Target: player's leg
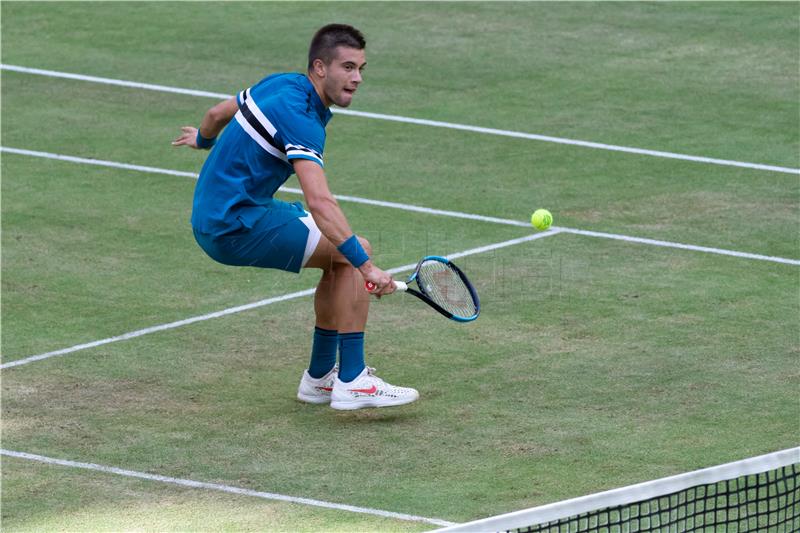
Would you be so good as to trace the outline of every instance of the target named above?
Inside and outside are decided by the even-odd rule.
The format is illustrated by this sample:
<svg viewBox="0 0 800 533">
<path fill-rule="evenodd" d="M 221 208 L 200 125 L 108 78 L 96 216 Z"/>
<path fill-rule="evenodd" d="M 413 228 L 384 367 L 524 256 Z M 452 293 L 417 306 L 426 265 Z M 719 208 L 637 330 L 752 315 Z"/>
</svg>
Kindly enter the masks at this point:
<svg viewBox="0 0 800 533">
<path fill-rule="evenodd" d="M 319 268 L 323 271 L 315 297 L 316 322 L 309 369 L 303 373 L 297 396 L 302 401 L 313 403 L 330 403 L 335 380 L 344 384 L 358 381 L 359 385 L 349 387 L 367 390 L 374 389 L 376 397 L 382 395 L 385 387 L 374 387 L 360 383 L 363 376 L 373 381 L 377 379 L 366 369 L 364 361 L 364 331 L 369 310 L 370 297 L 364 289 L 363 277 L 320 232 L 310 215 L 299 206 L 276 200 L 252 228 L 217 237 L 195 233 L 198 243 L 212 258 L 224 264 L 279 269 L 297 273 L 302 268 Z M 340 368 L 335 367 L 337 348 L 340 356 Z M 362 239 L 362 245 L 371 254 L 369 243 Z"/>
<path fill-rule="evenodd" d="M 369 303 L 368 295 L 364 295 L 359 305 L 353 305 L 352 300 L 356 297 L 362 296 L 349 289 L 356 280 L 354 273 L 358 273 L 325 237 L 320 235 L 314 251 L 303 264 L 303 268 L 318 268 L 323 271 L 314 296 L 314 307 L 316 317 L 309 368 L 304 372 L 298 391 L 298 399 L 311 403 L 329 403 L 335 378 L 342 372 L 357 375 L 364 369 L 363 335 Z M 340 344 L 344 344 L 340 364 L 336 366 L 336 358 Z M 353 336 L 361 338 L 361 346 L 353 346 L 351 340 Z M 310 234 L 319 230 L 315 227 L 309 227 Z M 351 328 L 356 328 L 360 333 L 354 333 Z"/>
<path fill-rule="evenodd" d="M 321 237 L 316 249 L 305 266 L 309 268 L 320 268 L 323 272 L 315 294 L 316 332 L 320 328 L 338 331 L 340 358 L 338 374 L 342 380 L 351 381 L 365 369 L 364 356 L 364 335 L 369 309 L 370 300 L 369 295 L 364 289 L 364 282 L 360 272 L 349 263 L 327 239 Z M 367 253 L 371 254 L 371 247 L 365 239 L 360 238 L 361 243 Z"/>
<path fill-rule="evenodd" d="M 418 398 L 418 393 L 415 389 L 392 386 L 374 375 L 374 370 L 365 366 L 364 358 L 364 333 L 369 311 L 370 297 L 364 288 L 363 276 L 338 252 L 335 246 L 322 236 L 305 268 L 322 268 L 323 274 L 315 295 L 315 309 L 317 316 L 317 324 L 335 325 L 339 333 L 339 348 L 340 362 L 338 374 L 332 387 L 331 406 L 337 409 L 358 409 L 364 407 L 380 407 L 400 405 L 412 402 Z M 373 253 L 368 240 L 358 237 L 367 254 Z"/>
<path fill-rule="evenodd" d="M 240 266 L 253 266 L 299 272 L 317 247 L 321 235 L 312 218 L 298 205 L 275 200 L 253 227 L 215 237 L 194 232 L 198 243 L 212 258 L 224 264 Z M 337 373 L 336 362 L 339 340 L 336 322 L 336 310 L 327 305 L 323 299 L 317 306 L 319 319 L 314 332 L 311 361 L 308 370 L 304 372 L 297 395 L 300 400 L 311 403 L 329 403 L 333 382 Z M 325 269 L 321 280 L 322 294 L 328 292 L 325 287 L 333 287 L 333 269 Z"/>
<path fill-rule="evenodd" d="M 324 260 L 318 260 L 324 250 L 331 249 L 327 242 L 320 242 L 317 246 L 317 256 L 312 255 L 304 266 L 308 268 L 315 266 L 321 268 L 322 273 L 314 298 L 314 307 L 316 316 L 309 367 L 304 373 L 298 392 L 298 398 L 309 403 L 327 403 L 330 399 L 334 378 L 341 372 L 355 376 L 364 369 L 363 336 L 369 302 L 365 297 L 356 310 L 352 310 L 347 302 L 355 295 L 345 289 L 350 285 L 345 279 L 352 276 L 352 271 L 358 273 L 344 261 L 330 258 L 331 253 L 327 252 Z M 337 368 L 336 361 L 340 343 L 344 344 L 342 362 Z M 361 346 L 353 346 L 353 337 L 361 341 Z M 345 329 L 340 328 L 340 323 L 345 325 Z"/>
<path fill-rule="evenodd" d="M 320 268 L 323 272 L 315 296 L 315 311 L 317 319 L 317 326 L 336 329 L 341 333 L 364 331 L 369 311 L 370 298 L 368 293 L 364 288 L 364 281 L 359 271 L 352 266 L 330 241 L 322 235 L 314 252 L 305 264 L 303 268 Z M 370 244 L 365 238 L 358 238 L 368 255 L 372 252 Z"/>
</svg>

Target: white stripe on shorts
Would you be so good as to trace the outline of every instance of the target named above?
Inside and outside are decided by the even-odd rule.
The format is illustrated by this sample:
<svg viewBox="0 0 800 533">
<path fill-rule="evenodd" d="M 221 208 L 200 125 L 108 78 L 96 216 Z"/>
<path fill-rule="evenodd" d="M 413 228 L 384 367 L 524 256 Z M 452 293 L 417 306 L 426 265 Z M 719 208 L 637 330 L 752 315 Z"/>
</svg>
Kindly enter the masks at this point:
<svg viewBox="0 0 800 533">
<path fill-rule="evenodd" d="M 299 218 L 300 221 L 306 225 L 309 230 L 308 238 L 306 244 L 304 255 L 301 264 L 301 268 L 305 267 L 306 264 L 315 250 L 321 238 L 321 233 L 310 213 L 306 212 L 306 215 Z"/>
</svg>

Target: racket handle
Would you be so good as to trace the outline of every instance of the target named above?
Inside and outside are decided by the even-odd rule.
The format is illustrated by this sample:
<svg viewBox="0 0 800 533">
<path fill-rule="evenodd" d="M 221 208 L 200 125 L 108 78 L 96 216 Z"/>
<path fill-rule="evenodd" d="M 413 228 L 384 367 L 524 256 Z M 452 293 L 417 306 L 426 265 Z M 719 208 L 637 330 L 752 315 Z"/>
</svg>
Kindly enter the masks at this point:
<svg viewBox="0 0 800 533">
<path fill-rule="evenodd" d="M 404 292 L 409 288 L 405 282 L 394 280 L 396 287 L 396 291 Z M 376 286 L 373 282 L 365 281 L 365 287 L 368 292 L 372 292 L 375 290 Z"/>
</svg>

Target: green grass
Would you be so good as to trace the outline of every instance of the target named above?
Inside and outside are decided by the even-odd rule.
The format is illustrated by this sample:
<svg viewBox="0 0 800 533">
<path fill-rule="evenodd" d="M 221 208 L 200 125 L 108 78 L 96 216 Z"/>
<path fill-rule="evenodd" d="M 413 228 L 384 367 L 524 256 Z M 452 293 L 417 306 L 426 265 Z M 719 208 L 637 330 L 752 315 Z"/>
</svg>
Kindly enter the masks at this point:
<svg viewBox="0 0 800 533">
<path fill-rule="evenodd" d="M 6 361 L 31 355 L 213 311 L 313 287 L 319 275 L 311 270 L 298 277 L 280 273 L 223 267 L 210 261 L 194 242 L 189 224 L 193 179 L 63 163 L 9 154 L 3 158 L 4 176 L 29 175 L 29 180 L 4 179 L 4 266 L 17 274 L 4 278 L 4 301 L 16 311 L 4 316 L 4 326 L 17 334 L 4 338 Z M 424 253 L 434 250 L 456 251 L 523 235 L 527 231 L 483 224 L 476 232 L 454 219 L 436 219 L 437 225 L 419 243 L 391 227 L 397 213 L 373 215 L 377 209 L 363 206 L 347 206 L 352 219 L 374 222 L 365 233 L 383 252 L 376 255 L 382 263 L 398 266 L 415 262 Z M 38 333 L 44 326 L 52 332 L 44 338 Z M 47 217 L 30 217 L 33 212 L 47 213 Z"/>
<path fill-rule="evenodd" d="M 133 72 L 139 81 L 233 93 L 259 79 L 262 72 L 304 69 L 308 41 L 317 27 L 332 20 L 349 21 L 363 30 L 368 38 L 368 76 L 355 108 L 496 127 L 584 138 L 591 132 L 590 140 L 693 153 L 697 151 L 709 156 L 798 166 L 796 80 L 797 5 L 782 3 L 741 4 L 737 3 L 574 3 L 555 6 L 547 3 L 444 3 L 421 7 L 412 3 L 303 3 L 302 17 L 291 3 L 188 4 L 175 2 L 156 5 L 133 4 L 111 7 L 90 3 L 29 5 L 13 3 L 4 5 L 4 62 L 114 77 Z"/>
<path fill-rule="evenodd" d="M 205 480 L 228 480 L 250 488 L 348 501 L 410 513 L 464 519 L 639 481 L 791 445 L 796 435 L 790 398 L 797 385 L 796 375 L 786 375 L 795 355 L 780 318 L 798 313 L 796 301 L 785 296 L 795 282 L 769 265 L 753 263 L 734 270 L 737 260 L 692 256 L 677 259 L 659 250 L 644 249 L 622 270 L 616 261 L 627 247 L 616 243 L 599 244 L 587 253 L 583 238 L 565 236 L 537 244 L 536 255 L 524 247 L 497 254 L 493 262 L 469 262 L 487 302 L 484 316 L 467 330 L 432 320 L 419 324 L 413 302 L 388 300 L 375 306 L 369 343 L 371 363 L 396 380 L 419 385 L 424 401 L 405 409 L 339 414 L 326 408 L 298 404 L 292 399 L 298 370 L 305 363 L 309 328 L 290 330 L 281 324 L 310 321 L 309 300 L 283 303 L 280 316 L 268 308 L 125 342 L 22 368 L 6 381 L 5 409 L 12 414 L 3 446 L 143 470 L 168 470 L 170 475 Z M 509 268 L 534 262 L 539 275 L 522 279 L 529 292 L 507 299 Z M 366 471 L 371 479 L 401 479 L 403 483 L 362 482 Z M 490 282 L 493 269 L 505 271 L 499 282 Z M 752 284 L 763 278 L 770 280 L 756 292 Z M 741 427 L 760 428 L 742 435 Z"/>
<path fill-rule="evenodd" d="M 390 382 L 418 387 L 422 400 L 404 408 L 346 413 L 294 401 L 295 388 L 308 356 L 313 318 L 310 296 L 3 370 L 3 449 L 460 522 L 691 470 L 798 445 L 800 276 L 795 266 L 563 234 L 458 260 L 476 283 L 484 306 L 478 322 L 456 326 L 404 296 L 374 302 L 367 335 L 368 361 Z M 800 143 L 797 4 L 302 3 L 247 3 L 5 3 L 1 6 L 3 63 L 232 93 L 276 70 L 301 70 L 308 36 L 325 21 L 346 20 L 361 27 L 369 38 L 367 79 L 355 101 L 357 109 L 797 168 Z M 325 158 L 332 189 L 338 193 L 522 220 L 537 206 L 552 210 L 557 225 L 791 258 L 800 258 L 800 181 L 798 176 L 632 155 L 338 115 L 329 126 Z M 215 265 L 194 243 L 188 223 L 194 180 L 186 178 L 2 154 L 2 354 L 5 362 L 314 287 L 318 277 Z M 4 457 L 1 471 L 4 530 L 425 530 L 421 524 L 196 490 Z M 197 173 L 205 154 L 172 148 L 169 142 L 183 124 L 195 124 L 214 100 L 2 72 L 2 145 Z M 527 235 L 527 229 L 342 203 L 354 228 L 371 240 L 384 269 L 412 263 L 425 253 L 451 253 Z"/>
</svg>

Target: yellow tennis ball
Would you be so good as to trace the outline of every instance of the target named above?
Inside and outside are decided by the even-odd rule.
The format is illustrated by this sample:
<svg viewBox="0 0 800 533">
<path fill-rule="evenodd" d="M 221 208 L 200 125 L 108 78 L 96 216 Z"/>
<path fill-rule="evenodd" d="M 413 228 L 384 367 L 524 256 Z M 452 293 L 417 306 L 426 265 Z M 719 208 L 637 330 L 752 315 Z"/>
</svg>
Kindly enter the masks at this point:
<svg viewBox="0 0 800 533">
<path fill-rule="evenodd" d="M 551 225 L 553 221 L 552 214 L 548 210 L 544 209 L 538 209 L 534 211 L 531 217 L 531 223 L 533 227 L 539 230 L 544 230 L 548 229 Z"/>
</svg>

